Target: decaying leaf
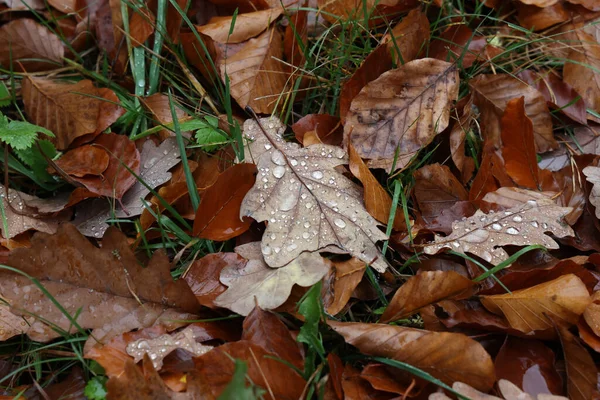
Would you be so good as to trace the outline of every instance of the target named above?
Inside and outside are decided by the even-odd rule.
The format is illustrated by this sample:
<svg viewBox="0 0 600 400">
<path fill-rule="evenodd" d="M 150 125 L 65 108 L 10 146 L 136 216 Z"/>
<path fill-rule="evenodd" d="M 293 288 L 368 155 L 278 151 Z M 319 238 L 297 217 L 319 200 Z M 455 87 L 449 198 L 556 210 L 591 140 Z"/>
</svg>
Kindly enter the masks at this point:
<svg viewBox="0 0 600 400">
<path fill-rule="evenodd" d="M 317 282 L 327 273 L 329 266 L 325 259 L 317 253 L 303 252 L 288 264 L 278 268 L 271 268 L 263 261 L 264 249 L 258 241 L 236 247 L 235 252 L 249 261 L 244 265 L 233 265 L 224 268 L 221 273 L 220 281 L 229 288 L 214 301 L 215 305 L 229 309 L 241 315 L 248 315 L 256 305 L 266 310 L 275 309 L 286 301 L 290 294 L 294 284 L 305 287 L 311 286 Z"/>
<path fill-rule="evenodd" d="M 533 244 L 539 244 L 551 249 L 558 249 L 558 245 L 546 232 L 551 232 L 557 237 L 573 236 L 573 231 L 567 224 L 562 221 L 563 217 L 571 212 L 573 208 L 557 206 L 552 200 L 544 199 L 531 200 L 521 205 L 502 212 L 485 214 L 480 209 L 472 216 L 463 221 L 455 221 L 452 227 L 454 232 L 446 237 L 436 236 L 435 241 L 424 246 L 425 254 L 435 254 L 442 249 L 447 248 L 458 252 L 473 254 L 496 266 L 508 258 L 508 254 L 501 246 L 510 245 L 525 246 Z"/>
<path fill-rule="evenodd" d="M 8 265 L 28 275 L 18 274 L 4 270 L 0 272 L 0 295 L 8 301 L 12 312 L 43 319 L 67 331 L 74 331 L 78 328 L 53 303 L 28 276 L 35 277 L 83 329 L 94 329 L 92 337 L 98 340 L 106 340 L 115 335 L 161 322 L 168 326 L 177 326 L 177 322 L 192 316 L 188 312 L 197 312 L 200 306 L 184 280 L 173 281 L 170 274 L 169 262 L 164 253 L 156 252 L 146 268 L 139 265 L 123 234 L 114 228 L 109 229 L 104 236 L 102 249 L 97 248 L 78 232 L 73 225 L 65 224 L 60 226 L 56 234 L 36 233 L 33 238 L 31 248 L 14 249 L 9 256 Z M 44 335 L 44 331 L 34 327 L 42 321 L 37 320 L 28 334 L 37 341 L 46 341 L 52 338 Z"/>
<path fill-rule="evenodd" d="M 387 72 L 365 86 L 352 102 L 346 120 L 344 134 L 347 141 L 351 142 L 361 157 L 371 160 L 369 166 L 391 170 L 398 148 L 399 152 L 395 166 L 402 169 L 420 149 L 431 142 L 436 135 L 448 126 L 451 106 L 458 94 L 458 71 L 453 64 L 434 59 L 422 59 L 409 62 L 398 68 Z"/>
<path fill-rule="evenodd" d="M 479 343 L 465 335 L 446 332 L 433 332 L 411 328 L 381 324 L 353 323 L 347 323 L 328 321 L 329 325 L 337 332 L 343 336 L 346 342 L 356 347 L 362 352 L 369 355 L 391 358 L 411 365 L 421 369 L 448 384 L 458 381 L 465 382 L 479 390 L 486 391 L 490 390 L 495 381 L 495 375 L 493 363 L 491 357 Z"/>
<path fill-rule="evenodd" d="M 305 251 L 315 251 L 333 245 L 371 265 L 380 272 L 388 266 L 374 243 L 387 237 L 377 227 L 377 221 L 364 210 L 362 194 L 358 186 L 335 170 L 336 166 L 347 163 L 347 153 L 339 147 L 316 144 L 302 149 L 296 144 L 286 142 L 282 136 L 284 128 L 277 118 L 263 118 L 258 121 L 248 120 L 244 125 L 244 137 L 252 142 L 247 146 L 247 158 L 257 160 L 258 174 L 255 185 L 245 197 L 240 210 L 240 216 L 249 216 L 258 221 L 269 221 L 262 239 L 262 253 L 268 265 L 275 268 L 286 265 Z"/>
<path fill-rule="evenodd" d="M 575 325 L 579 318 L 591 301 L 590 295 L 583 281 L 574 274 L 567 274 L 551 281 L 523 289 L 500 295 L 482 296 L 480 301 L 487 309 L 499 315 L 505 315 L 511 327 L 525 333 L 552 328 L 552 320 L 569 325 Z"/>
<path fill-rule="evenodd" d="M 595 213 L 596 217 L 600 219 L 600 167 L 594 166 L 588 166 L 582 171 L 585 176 L 587 181 L 593 184 L 592 190 L 590 191 L 589 198 L 590 203 L 595 207 Z"/>
<path fill-rule="evenodd" d="M 509 381 L 505 379 L 500 379 L 498 382 L 498 387 L 503 397 L 501 398 L 483 393 L 464 383 L 460 382 L 455 382 L 452 386 L 453 390 L 471 400 L 553 400 L 568 400 L 566 397 L 541 393 L 536 396 L 533 396 L 525 392 Z M 429 395 L 429 400 L 451 400 L 451 398 L 440 392 Z"/>
<path fill-rule="evenodd" d="M 139 180 L 135 179 L 133 186 L 123 195 L 121 203 L 114 209 L 114 215 L 121 218 L 127 218 L 141 214 L 144 209 L 143 201 L 150 192 L 147 186 L 154 188 L 168 181 L 171 177 L 169 170 L 180 162 L 180 155 L 175 138 L 167 138 L 157 147 L 150 139 L 144 143 L 140 156 Z M 100 202 L 94 200 L 81 204 L 78 208 L 78 212 L 73 223 L 83 235 L 95 237 L 101 237 L 109 226 L 106 222 L 113 214 L 107 202 Z"/>
<path fill-rule="evenodd" d="M 187 351 L 195 356 L 199 356 L 211 350 L 213 347 L 200 344 L 196 342 L 195 331 L 193 327 L 188 327 L 176 333 L 168 334 L 164 334 L 156 338 L 148 339 L 139 339 L 128 344 L 126 350 L 128 354 L 134 358 L 134 362 L 136 363 L 143 359 L 147 353 L 155 369 L 159 370 L 162 366 L 164 358 L 169 354 L 177 349 L 182 349 Z"/>
</svg>

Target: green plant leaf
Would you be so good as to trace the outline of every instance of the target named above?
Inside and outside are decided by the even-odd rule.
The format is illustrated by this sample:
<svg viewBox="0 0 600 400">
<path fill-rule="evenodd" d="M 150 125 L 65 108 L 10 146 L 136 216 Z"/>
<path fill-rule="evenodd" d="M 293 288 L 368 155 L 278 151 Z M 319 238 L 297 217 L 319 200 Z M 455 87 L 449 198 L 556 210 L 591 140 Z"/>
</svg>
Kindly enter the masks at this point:
<svg viewBox="0 0 600 400">
<path fill-rule="evenodd" d="M 105 385 L 107 378 L 103 376 L 97 376 L 88 381 L 84 390 L 84 394 L 88 400 L 105 400 L 107 393 Z"/>
<path fill-rule="evenodd" d="M 34 146 L 19 150 L 14 150 L 14 154 L 18 157 L 21 162 L 29 167 L 38 181 L 49 182 L 56 182 L 56 179 L 50 174 L 47 171 L 48 164 L 45 157 L 42 155 L 41 150 L 48 157 L 52 159 L 58 154 L 53 144 L 47 140 L 43 139 L 38 141 L 39 146 Z"/>
<path fill-rule="evenodd" d="M 235 368 L 234 373 L 230 382 L 226 387 L 218 398 L 218 400 L 256 400 L 260 399 L 264 391 L 256 386 L 251 386 L 247 387 L 245 383 L 246 379 L 247 366 L 245 362 L 238 359 L 235 359 Z"/>
<path fill-rule="evenodd" d="M 37 133 L 43 133 L 51 137 L 54 137 L 53 133 L 45 128 L 22 121 L 9 121 L 8 118 L 0 113 L 0 141 L 1 141 L 9 145 L 16 150 L 22 150 L 33 146 L 34 143 L 37 138 Z"/>
<path fill-rule="evenodd" d="M 199 120 L 204 124 L 196 132 L 195 138 L 197 143 L 202 146 L 205 151 L 211 151 L 215 149 L 217 145 L 223 143 L 227 141 L 227 136 L 225 132 L 218 128 L 218 118 L 211 116 L 205 116 L 205 121 Z"/>
<path fill-rule="evenodd" d="M 11 95 L 8 89 L 4 83 L 0 81 L 0 107 L 5 107 L 11 104 Z"/>
</svg>

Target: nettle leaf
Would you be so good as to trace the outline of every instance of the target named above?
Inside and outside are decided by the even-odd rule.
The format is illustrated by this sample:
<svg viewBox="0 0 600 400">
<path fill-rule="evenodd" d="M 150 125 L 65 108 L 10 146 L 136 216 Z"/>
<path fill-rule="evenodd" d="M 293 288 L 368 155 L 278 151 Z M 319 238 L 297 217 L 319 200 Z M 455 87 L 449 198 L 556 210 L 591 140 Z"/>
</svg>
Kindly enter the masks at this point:
<svg viewBox="0 0 600 400">
<path fill-rule="evenodd" d="M 377 221 L 365 210 L 361 188 L 335 170 L 336 166 L 348 163 L 347 152 L 336 146 L 317 144 L 302 148 L 298 144 L 286 142 L 282 136 L 284 127 L 277 118 L 261 118 L 258 122 L 249 119 L 244 125 L 244 136 L 254 142 L 248 146 L 247 157 L 256 160 L 258 175 L 253 188 L 249 191 L 241 205 L 240 216 L 249 216 L 258 221 L 269 221 L 262 239 L 261 249 L 266 263 L 273 268 L 282 267 L 298 257 L 303 251 L 316 251 L 333 245 L 369 264 L 379 271 L 384 271 L 387 266 L 375 243 L 388 237 L 377 228 Z"/>
<path fill-rule="evenodd" d="M 447 237 L 436 236 L 434 242 L 424 245 L 425 254 L 434 254 L 445 248 L 451 249 L 457 252 L 473 254 L 494 265 L 498 265 L 509 257 L 507 253 L 501 246 L 510 245 L 525 246 L 535 244 L 539 244 L 551 249 L 558 249 L 558 245 L 546 232 L 550 232 L 559 237 L 572 236 L 575 232 L 561 219 L 572 211 L 572 207 L 561 207 L 557 205 L 550 199 L 531 200 L 502 212 L 492 212 L 486 214 L 479 210 L 472 216 L 460 221 L 456 221 L 452 224 L 453 232 Z"/>
<path fill-rule="evenodd" d="M 211 116 L 205 116 L 203 121 L 201 119 L 202 124 L 196 132 L 195 137 L 197 143 L 202 146 L 205 151 L 209 152 L 215 149 L 217 145 L 223 143 L 227 141 L 227 136 L 225 132 L 218 128 L 218 118 Z"/>
<path fill-rule="evenodd" d="M 22 150 L 32 147 L 37 137 L 38 133 L 43 133 L 51 137 L 55 137 L 52 132 L 42 127 L 23 121 L 9 121 L 7 117 L 0 113 L 0 141 L 1 141 L 9 145 L 16 150 Z"/>
</svg>

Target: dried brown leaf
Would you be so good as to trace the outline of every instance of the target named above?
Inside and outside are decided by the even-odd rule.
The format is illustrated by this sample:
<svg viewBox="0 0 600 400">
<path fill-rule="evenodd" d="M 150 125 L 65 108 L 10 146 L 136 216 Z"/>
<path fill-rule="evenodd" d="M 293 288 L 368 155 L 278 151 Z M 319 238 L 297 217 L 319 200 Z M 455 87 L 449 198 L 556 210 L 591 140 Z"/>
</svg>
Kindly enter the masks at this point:
<svg viewBox="0 0 600 400">
<path fill-rule="evenodd" d="M 264 31 L 282 14 L 283 9 L 280 7 L 246 13 L 236 15 L 234 23 L 233 17 L 214 17 L 205 25 L 196 28 L 199 32 L 220 43 L 241 43 L 257 36 Z"/>
<path fill-rule="evenodd" d="M 390 170 L 399 147 L 395 168 L 403 168 L 420 149 L 430 143 L 436 135 L 448 126 L 451 105 L 458 95 L 458 72 L 453 64 L 434 59 L 421 59 L 412 61 L 396 69 L 387 72 L 365 86 L 352 102 L 345 123 L 345 139 L 353 144 L 361 158 L 370 159 L 369 166 Z"/>
<path fill-rule="evenodd" d="M 582 171 L 585 176 L 587 181 L 593 185 L 591 192 L 590 190 L 589 199 L 590 203 L 595 207 L 595 212 L 596 218 L 600 218 L 600 167 L 594 166 L 587 166 Z"/>
<path fill-rule="evenodd" d="M 288 264 L 278 268 L 270 268 L 263 259 L 264 250 L 262 250 L 259 241 L 236 247 L 235 251 L 241 256 L 248 259 L 248 263 L 228 266 L 221 271 L 220 281 L 229 288 L 214 301 L 215 305 L 229 309 L 241 315 L 248 315 L 257 305 L 263 309 L 268 310 L 277 308 L 287 300 L 294 284 L 305 287 L 311 286 L 317 282 L 327 273 L 329 266 L 325 259 L 317 253 L 304 252 Z"/>
<path fill-rule="evenodd" d="M 430 36 L 430 25 L 426 16 L 419 8 L 415 8 L 408 13 L 397 25 L 393 27 L 391 32 L 385 36 L 382 42 L 387 44 L 388 49 L 391 51 L 393 60 L 396 65 L 402 65 L 417 58 L 420 51 L 426 46 Z"/>
<path fill-rule="evenodd" d="M 566 223 L 562 222 L 562 218 L 573 210 L 569 207 L 559 207 L 552 200 L 544 199 L 531 200 L 519 206 L 497 213 L 491 212 L 486 214 L 479 210 L 472 216 L 463 221 L 454 221 L 453 226 L 453 233 L 446 237 L 437 236 L 434 242 L 424 245 L 425 254 L 435 254 L 442 249 L 447 248 L 458 252 L 473 254 L 496 266 L 508 258 L 508 254 L 501 246 L 510 245 L 525 246 L 533 244 L 539 244 L 551 249 L 558 249 L 558 244 L 545 232 L 551 232 L 557 237 L 573 236 L 573 231 Z"/>
<path fill-rule="evenodd" d="M 379 271 L 385 270 L 387 266 L 375 243 L 387 237 L 377 227 L 376 221 L 363 207 L 362 194 L 358 186 L 335 170 L 336 166 L 347 163 L 347 153 L 339 147 L 315 144 L 302 149 L 296 144 L 286 142 L 282 136 L 284 128 L 277 118 L 263 118 L 258 121 L 248 120 L 244 125 L 244 137 L 253 142 L 248 145 L 246 154 L 257 162 L 258 174 L 255 185 L 247 194 L 242 204 L 240 216 L 249 216 L 260 222 L 265 220 L 269 222 L 262 239 L 262 252 L 268 265 L 275 268 L 285 265 L 305 251 L 316 251 L 332 245 L 370 264 Z"/>
<path fill-rule="evenodd" d="M 332 262 L 333 276 L 333 284 L 330 290 L 332 291 L 330 297 L 326 297 L 324 301 L 327 312 L 332 315 L 338 314 L 345 307 L 357 286 L 361 282 L 367 267 L 365 263 L 355 258 L 351 258 L 350 260 L 344 261 Z"/>
<path fill-rule="evenodd" d="M 568 54 L 563 71 L 564 81 L 571 85 L 583 98 L 587 107 L 597 112 L 600 111 L 600 72 L 597 71 L 600 67 L 600 44 L 597 43 L 594 37 L 577 28 L 573 34 L 577 40 L 577 44 Z"/>
</svg>

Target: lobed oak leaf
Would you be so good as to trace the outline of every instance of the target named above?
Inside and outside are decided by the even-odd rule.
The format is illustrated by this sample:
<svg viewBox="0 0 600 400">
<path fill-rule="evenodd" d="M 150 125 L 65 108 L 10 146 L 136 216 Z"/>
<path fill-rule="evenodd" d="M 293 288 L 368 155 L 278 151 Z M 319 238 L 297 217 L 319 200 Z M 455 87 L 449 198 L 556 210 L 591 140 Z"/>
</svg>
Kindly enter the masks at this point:
<svg viewBox="0 0 600 400">
<path fill-rule="evenodd" d="M 368 214 L 363 205 L 362 194 L 358 186 L 333 168 L 347 162 L 346 152 L 338 147 L 316 144 L 302 149 L 296 144 L 286 142 L 282 136 L 283 128 L 281 122 L 275 118 L 264 118 L 258 121 L 248 120 L 244 125 L 244 137 L 255 142 L 248 145 L 248 154 L 257 161 L 258 175 L 254 186 L 245 197 L 240 210 L 240 216 L 249 216 L 258 221 L 269 221 L 262 239 L 262 253 L 267 264 L 274 269 L 287 264 L 305 251 L 316 251 L 332 245 L 371 265 L 379 271 L 384 271 L 387 265 L 376 246 L 377 241 L 387 238 L 378 228 L 376 220 Z"/>
<path fill-rule="evenodd" d="M 31 19 L 24 18 L 11 21 L 0 28 L 0 66 L 7 70 L 11 70 L 31 72 L 55 69 L 63 65 L 64 49 L 61 40 L 46 27 L 37 23 Z"/>
<path fill-rule="evenodd" d="M 506 317 L 511 327 L 525 333 L 552 328 L 552 320 L 568 326 L 575 325 L 591 300 L 588 290 L 582 280 L 574 274 L 567 274 L 548 282 L 509 293 L 499 295 L 481 296 L 481 302 L 490 311 Z"/>
<path fill-rule="evenodd" d="M 76 327 L 28 277 L 36 278 L 73 319 L 84 329 L 93 328 L 92 340 L 106 340 L 121 333 L 162 322 L 169 326 L 177 326 L 177 321 L 191 317 L 190 312 L 197 312 L 200 306 L 184 280 L 174 282 L 171 277 L 169 262 L 164 253 L 156 252 L 145 269 L 140 265 L 127 244 L 126 237 L 115 228 L 109 229 L 104 236 L 102 249 L 97 248 L 81 235 L 73 225 L 65 224 L 60 226 L 56 234 L 52 235 L 38 233 L 33 237 L 30 248 L 15 249 L 9 254 L 8 265 L 27 274 L 23 275 L 4 270 L 0 274 L 0 295 L 10 303 L 12 311 L 37 318 L 57 326 L 66 331 L 74 331 Z M 46 341 L 52 338 L 34 328 L 28 334 L 36 340 Z M 34 326 L 42 322 L 36 321 Z"/>
<path fill-rule="evenodd" d="M 542 198 L 538 200 L 530 200 L 525 203 L 502 212 L 495 213 L 491 211 L 487 215 L 479 209 L 473 216 L 461 221 L 456 221 L 452 224 L 453 232 L 445 237 L 436 236 L 434 241 L 424 245 L 424 253 L 429 254 L 435 254 L 442 249 L 447 248 L 458 252 L 473 254 L 494 265 L 498 265 L 509 257 L 501 246 L 510 245 L 525 246 L 533 244 L 539 244 L 551 249 L 558 249 L 558 245 L 546 232 L 551 232 L 557 237 L 571 236 L 574 234 L 572 229 L 562 221 L 563 217 L 571 212 L 572 207 L 559 207 L 551 200 Z"/>
<path fill-rule="evenodd" d="M 448 126 L 451 106 L 458 96 L 458 72 L 455 65 L 439 60 L 427 58 L 409 62 L 400 67 L 385 73 L 375 80 L 367 84 L 353 100 L 345 122 L 345 140 L 350 141 L 362 158 L 370 159 L 369 166 L 390 171 L 396 157 L 395 168 L 403 168 L 420 149 L 430 143 L 434 137 Z"/>
<path fill-rule="evenodd" d="M 261 248 L 259 241 L 236 247 L 235 252 L 249 261 L 245 264 L 230 265 L 221 270 L 220 281 L 229 288 L 215 299 L 214 304 L 221 307 L 227 308 L 241 315 L 247 315 L 254 309 L 255 305 L 267 310 L 274 309 L 283 304 L 290 295 L 294 284 L 304 287 L 310 286 L 316 283 L 327 273 L 329 266 L 325 259 L 317 253 L 304 252 L 286 265 L 276 268 L 268 267 L 263 258 L 264 252 Z"/>
<path fill-rule="evenodd" d="M 466 382 L 479 390 L 487 391 L 491 389 L 495 381 L 495 375 L 493 363 L 491 357 L 479 343 L 465 335 L 446 332 L 433 332 L 412 328 L 380 324 L 354 323 L 347 323 L 328 321 L 329 325 L 338 333 L 343 336 L 346 342 L 356 347 L 363 353 L 370 355 L 389 358 L 406 363 L 425 371 L 449 385 L 457 381 Z"/>
<path fill-rule="evenodd" d="M 600 218 L 600 167 L 594 166 L 587 166 L 582 171 L 585 176 L 587 181 L 593 185 L 589 195 L 589 200 L 591 204 L 595 207 L 595 212 L 596 218 Z"/>
</svg>

